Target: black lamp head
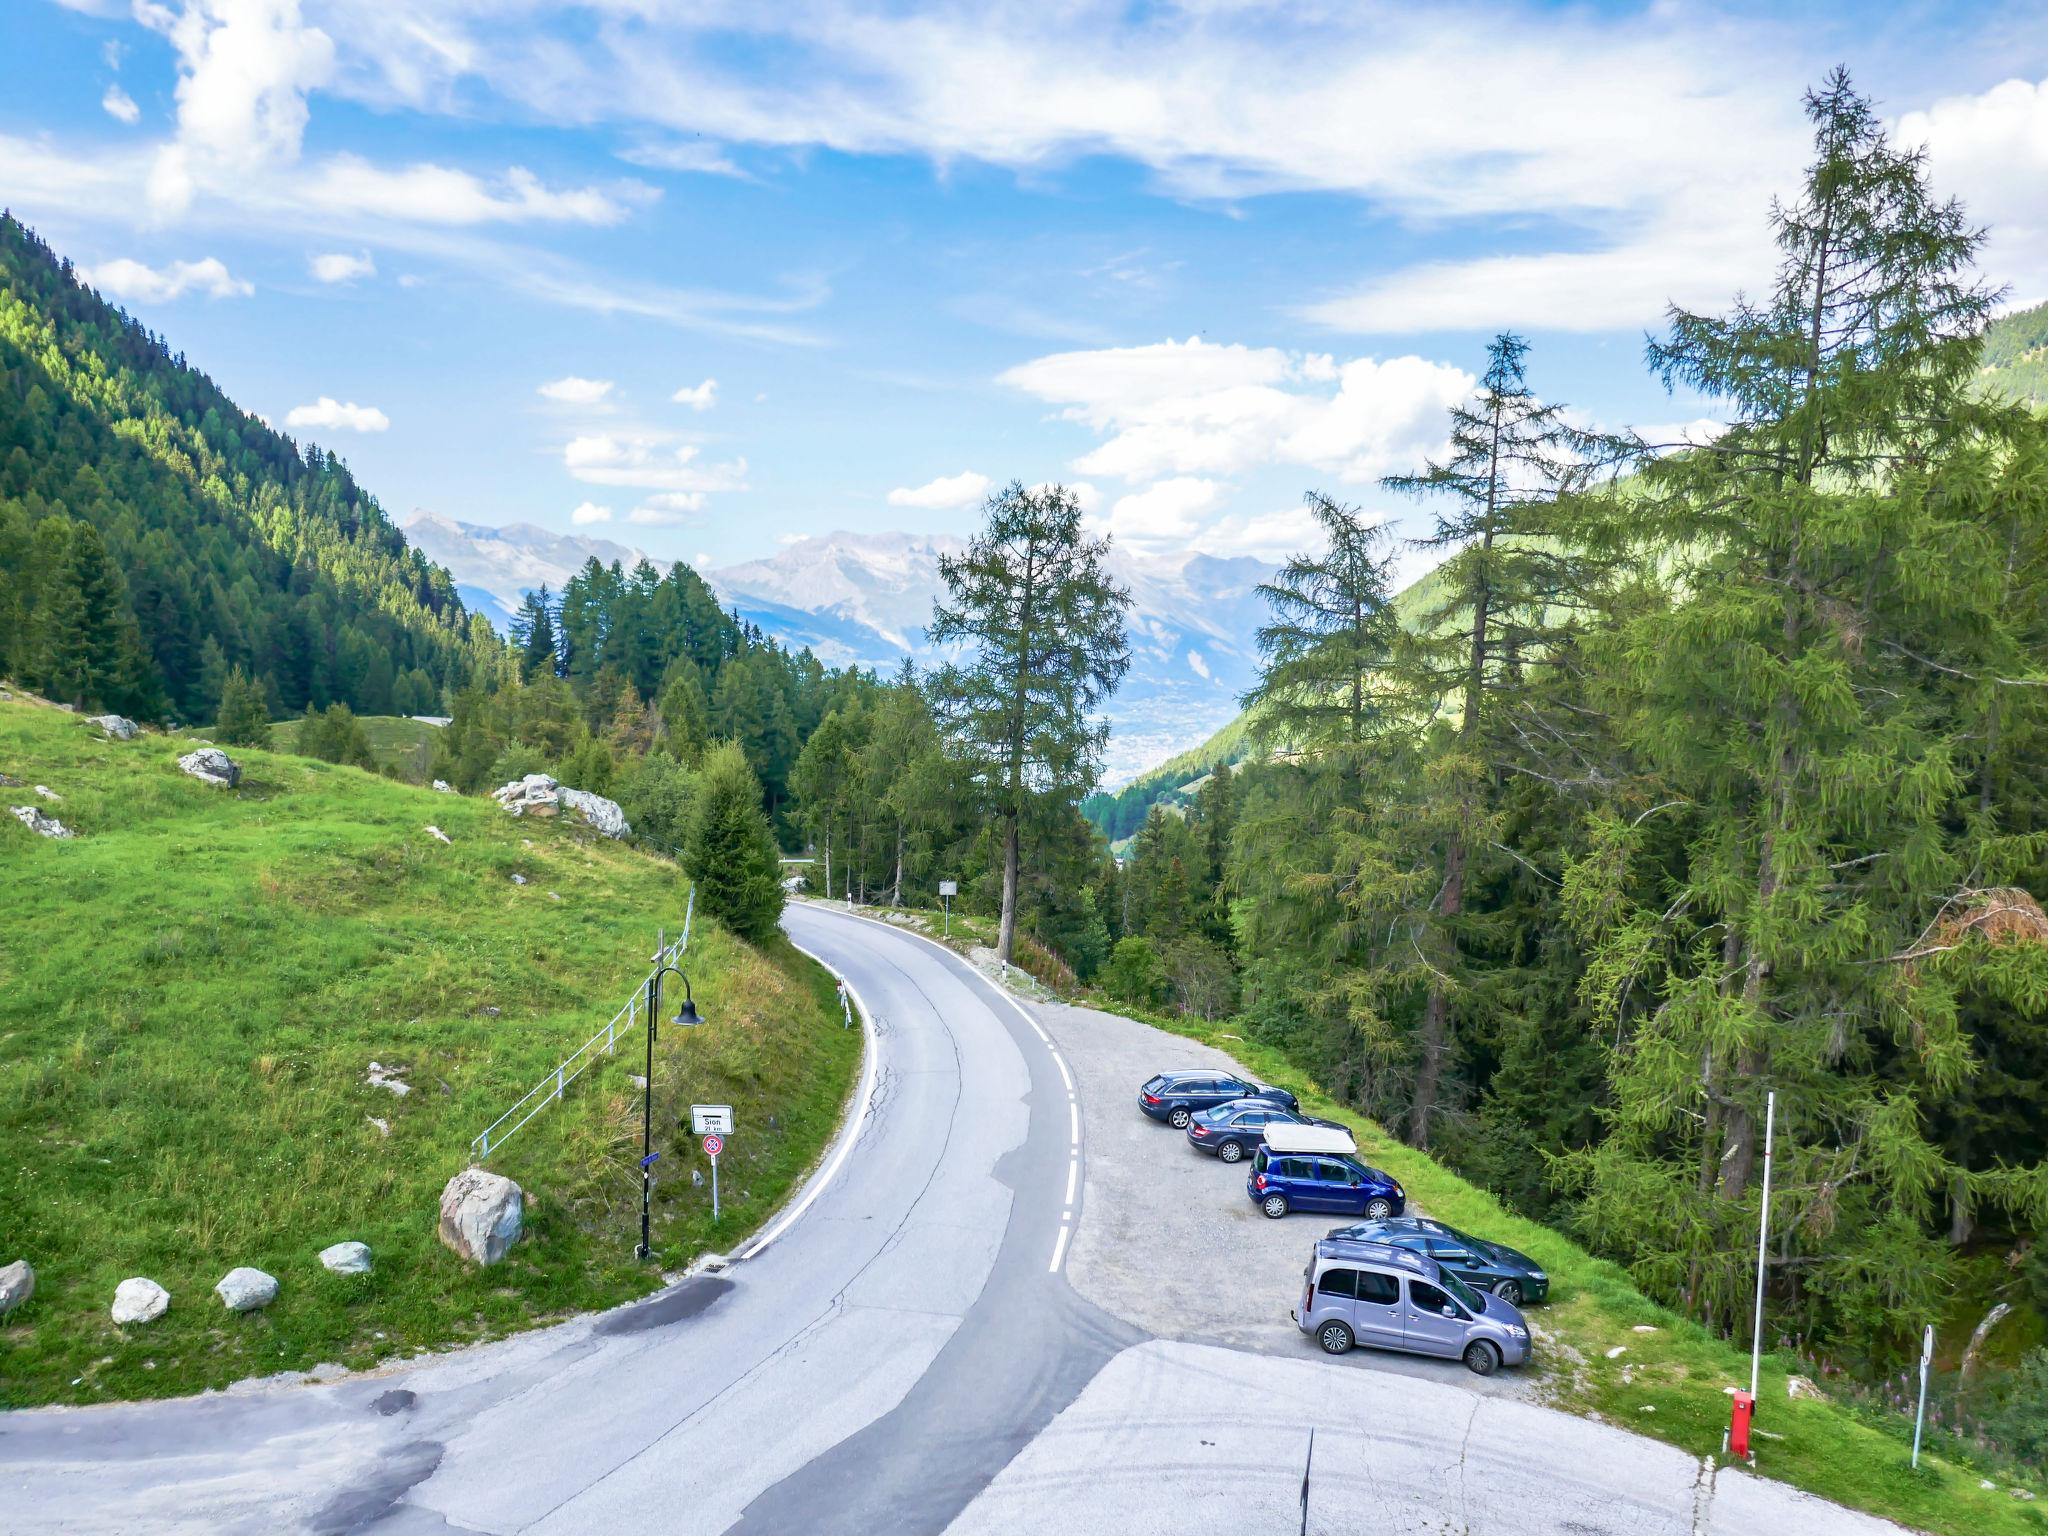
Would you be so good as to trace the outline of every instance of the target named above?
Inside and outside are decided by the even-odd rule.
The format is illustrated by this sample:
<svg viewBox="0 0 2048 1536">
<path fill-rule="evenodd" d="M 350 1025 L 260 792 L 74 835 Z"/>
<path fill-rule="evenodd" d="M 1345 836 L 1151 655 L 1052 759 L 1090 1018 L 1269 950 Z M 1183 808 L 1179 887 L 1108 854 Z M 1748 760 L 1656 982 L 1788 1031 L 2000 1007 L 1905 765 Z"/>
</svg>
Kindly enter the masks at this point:
<svg viewBox="0 0 2048 1536">
<path fill-rule="evenodd" d="M 702 1024 L 704 1020 L 696 1009 L 687 978 L 684 977 L 685 997 L 674 1017 L 670 1022 L 678 1026 L 688 1027 Z"/>
</svg>

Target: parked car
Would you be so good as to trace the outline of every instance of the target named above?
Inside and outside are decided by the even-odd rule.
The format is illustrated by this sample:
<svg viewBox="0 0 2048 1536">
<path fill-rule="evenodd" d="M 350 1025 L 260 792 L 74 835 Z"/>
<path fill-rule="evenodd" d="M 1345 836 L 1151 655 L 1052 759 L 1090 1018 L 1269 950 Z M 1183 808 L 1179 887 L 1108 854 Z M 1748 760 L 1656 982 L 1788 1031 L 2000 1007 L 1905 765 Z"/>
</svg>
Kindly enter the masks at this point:
<svg viewBox="0 0 2048 1536">
<path fill-rule="evenodd" d="M 1241 1099 L 1193 1113 L 1185 1132 L 1191 1145 L 1216 1156 L 1225 1163 L 1235 1163 L 1253 1154 L 1264 1138 L 1268 1124 L 1296 1124 L 1343 1131 L 1341 1124 L 1298 1113 L 1267 1100 Z"/>
<path fill-rule="evenodd" d="M 1255 1154 L 1247 1184 L 1248 1197 L 1270 1218 L 1278 1219 L 1294 1211 L 1339 1211 L 1378 1220 L 1403 1213 L 1406 1195 L 1398 1181 L 1350 1155 L 1289 1151 L 1285 1144 L 1289 1127 L 1272 1127 L 1266 1144 Z"/>
<path fill-rule="evenodd" d="M 1226 1073 L 1204 1070 L 1157 1074 L 1141 1087 L 1138 1107 L 1148 1116 L 1184 1130 L 1195 1112 L 1240 1099 L 1257 1099 L 1277 1104 L 1290 1111 L 1298 1110 L 1297 1097 L 1288 1090 L 1260 1085 Z"/>
<path fill-rule="evenodd" d="M 1326 1237 L 1316 1243 L 1305 1272 L 1302 1298 L 1290 1316 L 1328 1353 L 1336 1355 L 1362 1345 L 1462 1360 L 1476 1374 L 1489 1375 L 1503 1364 L 1518 1366 L 1530 1359 L 1530 1331 L 1518 1307 L 1502 1298 L 1477 1292 L 1429 1258 L 1386 1242 Z"/>
<path fill-rule="evenodd" d="M 1473 1288 L 1492 1293 L 1518 1306 L 1547 1299 L 1548 1275 L 1531 1258 L 1509 1247 L 1474 1237 L 1429 1218 L 1411 1216 L 1376 1220 L 1331 1229 L 1329 1237 L 1381 1241 L 1425 1255 Z"/>
</svg>

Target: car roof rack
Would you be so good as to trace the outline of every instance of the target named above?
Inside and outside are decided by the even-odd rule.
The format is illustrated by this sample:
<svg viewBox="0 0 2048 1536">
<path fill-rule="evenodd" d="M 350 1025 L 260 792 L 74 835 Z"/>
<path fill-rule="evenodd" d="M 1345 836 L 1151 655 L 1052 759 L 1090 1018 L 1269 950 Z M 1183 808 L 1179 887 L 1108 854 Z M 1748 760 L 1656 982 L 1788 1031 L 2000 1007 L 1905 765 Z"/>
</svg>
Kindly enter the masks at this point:
<svg viewBox="0 0 2048 1536">
<path fill-rule="evenodd" d="M 1317 1254 L 1321 1257 L 1341 1259 L 1367 1260 L 1406 1270 L 1426 1278 L 1433 1278 L 1437 1266 L 1434 1261 L 1405 1248 L 1371 1239 L 1326 1237 L 1317 1241 Z"/>
</svg>

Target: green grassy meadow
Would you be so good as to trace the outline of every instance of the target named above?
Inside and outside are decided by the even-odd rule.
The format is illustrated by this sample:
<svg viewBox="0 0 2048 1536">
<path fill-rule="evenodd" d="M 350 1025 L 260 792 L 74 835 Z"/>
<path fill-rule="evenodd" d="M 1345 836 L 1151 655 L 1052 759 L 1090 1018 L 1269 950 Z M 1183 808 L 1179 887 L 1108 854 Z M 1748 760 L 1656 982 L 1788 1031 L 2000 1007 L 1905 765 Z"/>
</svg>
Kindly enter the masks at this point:
<svg viewBox="0 0 2048 1536">
<path fill-rule="evenodd" d="M 614 1013 L 645 973 L 658 928 L 680 926 L 688 890 L 675 867 L 560 821 L 512 820 L 491 802 L 416 789 L 352 768 L 241 748 L 242 786 L 230 792 L 182 775 L 175 761 L 191 742 L 155 734 L 115 743 L 73 715 L 19 700 L 0 704 L 0 768 L 25 786 L 0 790 L 3 804 L 40 803 L 78 835 L 58 842 L 0 823 L 0 1264 L 26 1257 L 38 1273 L 35 1297 L 0 1324 L 0 1407 L 171 1395 L 327 1361 L 358 1368 L 410 1352 L 491 1337 L 649 1292 L 658 1267 L 636 1263 L 642 1039 L 595 1068 L 486 1163 L 525 1187 L 527 1233 L 501 1265 L 478 1271 L 441 1246 L 434 1234 L 441 1186 L 469 1161 L 470 1140 Z M 763 953 L 700 921 L 685 962 L 707 1027 L 663 1033 L 656 1060 L 656 1242 L 662 1266 L 733 1245 L 781 1203 L 824 1148 L 859 1070 L 860 1032 L 842 1030 L 831 979 L 783 942 Z M 734 1103 L 738 1127 L 721 1162 L 722 1223 L 688 1177 L 702 1156 L 677 1121 L 692 1100 Z M 123 1330 L 107 1314 L 116 1284 L 134 1274 L 157 1279 L 174 1297 L 162 1320 Z M 279 1277 L 278 1300 L 247 1316 L 227 1313 L 211 1287 L 242 1263 Z M 370 1244 L 376 1268 L 357 1278 L 326 1273 L 317 1252 L 347 1238 Z M 370 1060 L 404 1068 L 405 1097 L 364 1081 Z"/>
<path fill-rule="evenodd" d="M 404 716 L 358 716 L 379 768 L 388 768 L 407 784 L 426 785 L 435 746 L 441 728 Z M 281 753 L 294 753 L 304 721 L 302 717 L 278 721 L 271 726 L 270 748 Z"/>
</svg>

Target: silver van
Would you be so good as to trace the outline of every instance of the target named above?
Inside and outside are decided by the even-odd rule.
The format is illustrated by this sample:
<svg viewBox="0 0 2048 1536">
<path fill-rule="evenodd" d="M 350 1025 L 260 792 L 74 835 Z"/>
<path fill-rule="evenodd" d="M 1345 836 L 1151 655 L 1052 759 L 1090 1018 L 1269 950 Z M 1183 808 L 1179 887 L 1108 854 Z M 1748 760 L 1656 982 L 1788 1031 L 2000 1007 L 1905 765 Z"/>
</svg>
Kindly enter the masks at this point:
<svg viewBox="0 0 2048 1536">
<path fill-rule="evenodd" d="M 1305 1272 L 1305 1289 L 1292 1317 L 1328 1354 L 1344 1354 L 1356 1344 L 1463 1360 L 1476 1374 L 1489 1375 L 1503 1364 L 1520 1366 L 1531 1357 L 1530 1332 L 1520 1309 L 1497 1296 L 1479 1293 L 1424 1255 L 1386 1243 L 1357 1239 L 1325 1238 L 1316 1243 Z"/>
</svg>

